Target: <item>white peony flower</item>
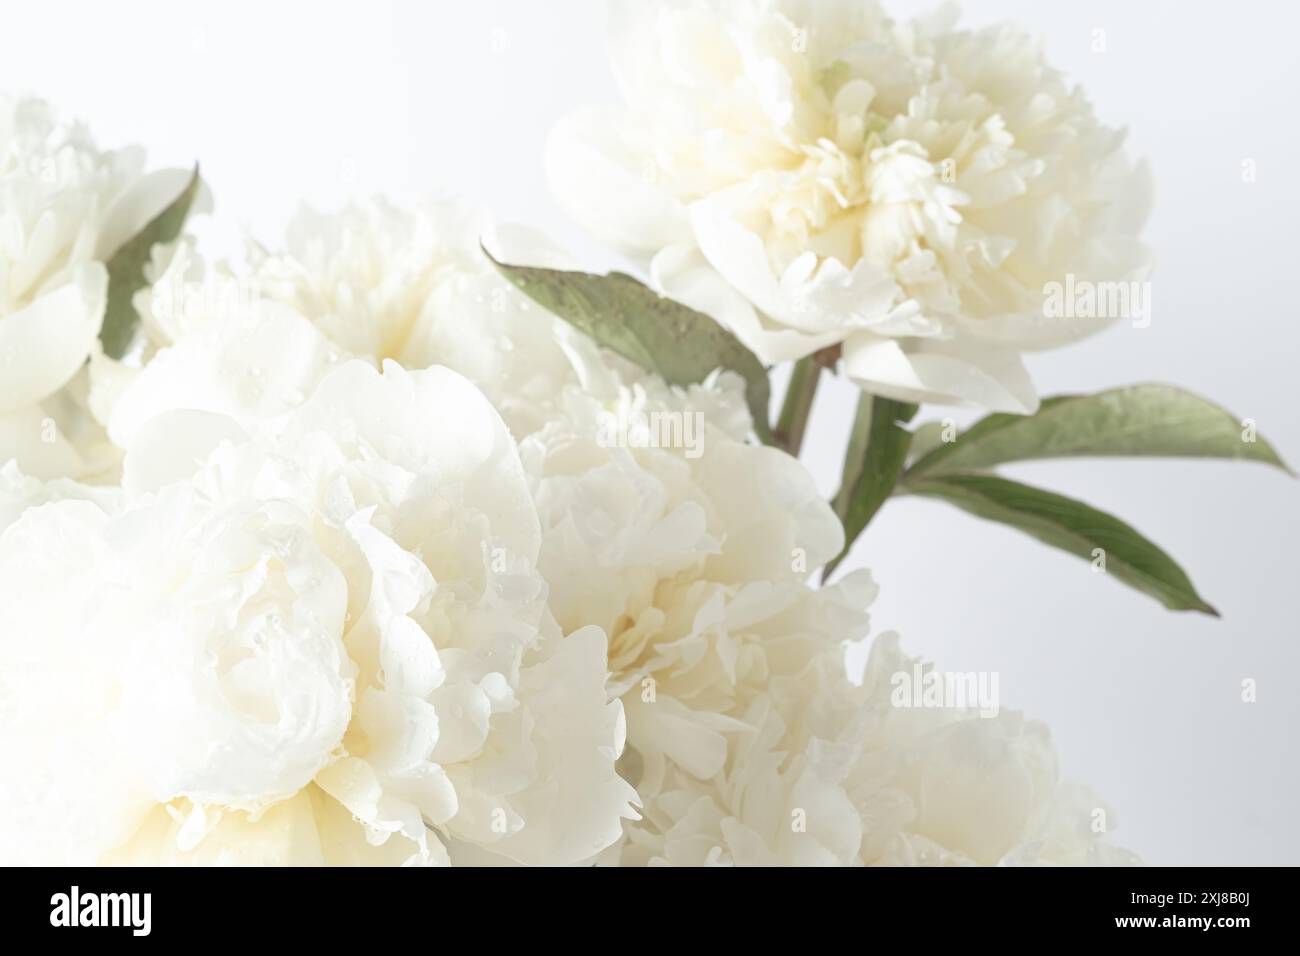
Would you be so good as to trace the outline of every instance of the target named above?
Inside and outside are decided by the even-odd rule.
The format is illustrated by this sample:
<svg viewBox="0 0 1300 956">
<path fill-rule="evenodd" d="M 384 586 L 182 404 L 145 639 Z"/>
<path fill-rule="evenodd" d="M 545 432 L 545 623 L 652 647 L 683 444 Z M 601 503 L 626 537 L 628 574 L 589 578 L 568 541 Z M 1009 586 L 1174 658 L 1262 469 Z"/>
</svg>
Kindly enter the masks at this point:
<svg viewBox="0 0 1300 956">
<path fill-rule="evenodd" d="M 256 243 L 249 246 L 253 280 L 263 294 L 288 304 L 317 323 L 327 336 L 352 353 L 402 360 L 411 348 L 418 348 L 418 330 L 429 299 L 442 278 L 471 269 L 478 253 L 473 214 L 451 202 L 428 202 L 417 213 L 399 209 L 381 196 L 370 201 L 350 204 L 332 215 L 303 207 L 289 224 L 283 250 L 271 251 Z"/>
<path fill-rule="evenodd" d="M 808 662 L 787 692 L 754 699 L 745 729 L 736 734 L 722 771 L 705 779 L 674 766 L 665 786 L 645 803 L 643 822 L 629 826 L 626 843 L 609 857 L 624 864 L 677 865 L 1132 865 L 1135 856 L 1107 843 L 1095 824 L 1113 825 L 1104 806 L 1085 788 L 1059 780 L 1055 754 L 1046 727 L 1009 711 L 990 718 L 955 709 L 905 709 L 891 705 L 890 676 L 916 663 L 900 655 L 895 635 L 885 634 L 874 641 L 864 686 L 852 686 L 830 656 Z"/>
<path fill-rule="evenodd" d="M 442 863 L 485 856 L 534 864 L 580 863 L 616 841 L 633 792 L 613 771 L 624 733 L 621 707 L 605 701 L 605 636 L 594 626 L 563 635 L 546 608 L 546 585 L 535 570 L 540 530 L 512 439 L 481 393 L 455 373 L 348 362 L 328 372 L 308 400 L 247 439 L 238 420 L 180 405 L 147 421 L 131 436 L 122 501 L 81 501 L 65 489 L 43 491 L 7 472 L 1 500 L 32 504 L 0 536 L 0 612 L 8 623 L 0 640 L 0 763 L 0 842 L 6 862 L 217 863 Z"/>
<path fill-rule="evenodd" d="M 846 789 L 870 826 L 864 825 L 863 861 L 869 864 L 905 865 L 1002 864 L 1129 865 L 1136 857 L 1105 842 L 1105 831 L 1115 823 L 1106 809 L 1086 788 L 1061 780 L 1047 727 L 1009 710 L 990 716 L 972 709 L 900 707 L 893 702 L 894 678 L 921 665 L 901 652 L 896 634 L 886 634 L 874 639 L 862 686 L 847 691 L 845 705 L 856 713 L 852 731 L 839 739 L 840 747 L 850 741 L 856 758 L 846 776 Z"/>
<path fill-rule="evenodd" d="M 560 266 L 568 264 L 537 237 L 518 227 L 499 227 L 483 214 L 450 200 L 427 201 L 410 210 L 397 208 L 382 197 L 354 203 L 331 215 L 304 208 L 289 225 L 283 250 L 252 245 L 247 280 L 254 296 L 285 304 L 315 324 L 335 346 L 349 354 L 379 362 L 390 358 L 411 369 L 445 364 L 470 377 L 491 399 L 514 432 L 527 433 L 545 421 L 540 408 L 554 392 L 556 378 L 572 379 L 568 364 L 554 342 L 555 321 L 500 276 L 479 247 L 485 241 L 506 250 L 510 260 Z"/>
<path fill-rule="evenodd" d="M 1068 343 L 1096 331 L 1114 318 L 1047 319 L 1044 306 L 1047 283 L 1141 281 L 1149 268 L 1149 253 L 1136 238 L 1150 202 L 1146 167 L 1131 168 L 1122 151 L 1122 134 L 1099 124 L 1089 103 L 1044 61 L 1038 45 L 1007 26 L 955 32 L 947 15 L 909 23 L 891 21 L 874 2 L 810 3 L 803 0 L 679 0 L 655 5 L 622 0 L 611 11 L 611 59 L 627 108 L 582 110 L 557 126 L 548 145 L 548 175 L 560 203 L 596 236 L 645 261 L 660 291 L 715 316 L 767 362 L 780 362 L 838 345 L 846 374 L 867 391 L 906 401 L 964 402 L 1002 411 L 1033 412 L 1038 400 L 1020 353 Z"/>
<path fill-rule="evenodd" d="M 142 150 L 100 151 L 81 125 L 58 125 L 50 108 L 41 101 L 0 96 L 0 463 L 15 458 L 26 471 L 39 476 L 84 475 L 100 469 L 107 445 L 86 407 L 87 385 L 82 368 L 97 348 L 107 293 L 106 260 L 181 192 L 190 173 L 177 169 L 144 174 Z"/>
</svg>

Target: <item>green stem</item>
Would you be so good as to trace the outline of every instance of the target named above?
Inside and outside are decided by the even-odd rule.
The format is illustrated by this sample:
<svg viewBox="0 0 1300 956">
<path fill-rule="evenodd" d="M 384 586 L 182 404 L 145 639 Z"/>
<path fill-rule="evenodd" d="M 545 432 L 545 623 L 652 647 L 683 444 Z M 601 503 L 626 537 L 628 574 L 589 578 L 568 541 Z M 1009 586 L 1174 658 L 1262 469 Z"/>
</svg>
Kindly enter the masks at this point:
<svg viewBox="0 0 1300 956">
<path fill-rule="evenodd" d="M 776 427 L 776 437 L 780 445 L 790 454 L 797 457 L 801 448 L 808 420 L 813 404 L 822 367 L 810 356 L 806 356 L 795 363 Z"/>
</svg>

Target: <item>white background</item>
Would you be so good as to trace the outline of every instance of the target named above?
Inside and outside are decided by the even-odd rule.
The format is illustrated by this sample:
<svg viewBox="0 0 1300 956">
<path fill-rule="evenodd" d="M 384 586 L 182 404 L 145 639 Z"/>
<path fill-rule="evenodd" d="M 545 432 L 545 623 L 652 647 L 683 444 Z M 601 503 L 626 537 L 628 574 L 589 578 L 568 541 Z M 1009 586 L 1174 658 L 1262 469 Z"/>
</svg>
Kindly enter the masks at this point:
<svg viewBox="0 0 1300 956">
<path fill-rule="evenodd" d="M 1300 714 L 1300 560 L 1300 483 L 1263 466 L 1225 463 L 1113 462 L 1035 463 L 1012 470 L 1017 477 L 1082 498 L 1128 519 L 1179 559 L 1223 620 L 1171 613 L 1076 560 L 933 501 L 892 501 L 863 538 L 850 563 L 872 566 L 883 589 L 875 621 L 902 632 L 906 647 L 954 670 L 998 670 L 1004 703 L 1050 723 L 1067 773 L 1092 784 L 1118 812 L 1117 840 L 1156 864 L 1300 862 L 1296 731 Z M 500 217 L 541 226 L 595 269 L 616 265 L 566 221 L 546 192 L 539 158 L 549 124 L 578 103 L 615 99 L 603 49 L 603 10 L 594 0 L 434 3 L 43 3 L 4 3 L 0 31 L 0 90 L 38 93 L 91 124 L 103 145 L 144 142 L 157 165 L 199 161 L 216 197 L 218 219 L 203 235 L 218 252 L 245 227 L 272 240 L 300 199 L 333 206 L 350 194 L 382 191 L 399 198 L 445 189 L 490 205 Z M 1146 235 L 1158 254 L 1150 329 L 1118 328 L 1073 349 L 1031 358 L 1031 369 L 1045 394 L 1153 380 L 1183 384 L 1254 420 L 1293 464 L 1300 464 L 1297 218 L 1300 197 L 1294 7 L 1268 2 L 1008 2 L 969 4 L 968 24 L 1011 18 L 1044 37 L 1050 59 L 1083 85 L 1107 121 L 1130 128 L 1132 148 L 1154 163 L 1158 204 Z M 828 494 L 834 490 L 853 394 L 835 382 L 821 392 L 806 456 Z M 1258 681 L 1258 703 L 1240 701 L 1242 679 Z M 1258 180 L 1243 183 L 1242 163 L 1255 160 Z M 890 10 L 906 16 L 922 5 L 895 1 Z M 1096 30 L 1104 30 L 1105 52 L 1094 52 Z"/>
</svg>

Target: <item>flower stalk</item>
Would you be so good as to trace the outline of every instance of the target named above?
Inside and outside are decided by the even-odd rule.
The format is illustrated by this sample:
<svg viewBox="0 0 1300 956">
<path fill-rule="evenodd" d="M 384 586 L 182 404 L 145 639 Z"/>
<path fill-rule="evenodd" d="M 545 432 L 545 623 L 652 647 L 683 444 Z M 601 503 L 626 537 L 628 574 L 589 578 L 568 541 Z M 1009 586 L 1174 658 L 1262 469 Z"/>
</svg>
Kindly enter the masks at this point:
<svg viewBox="0 0 1300 956">
<path fill-rule="evenodd" d="M 813 356 L 806 356 L 795 363 L 776 427 L 774 436 L 778 445 L 793 456 L 798 457 L 818 387 L 822 366 Z"/>
</svg>

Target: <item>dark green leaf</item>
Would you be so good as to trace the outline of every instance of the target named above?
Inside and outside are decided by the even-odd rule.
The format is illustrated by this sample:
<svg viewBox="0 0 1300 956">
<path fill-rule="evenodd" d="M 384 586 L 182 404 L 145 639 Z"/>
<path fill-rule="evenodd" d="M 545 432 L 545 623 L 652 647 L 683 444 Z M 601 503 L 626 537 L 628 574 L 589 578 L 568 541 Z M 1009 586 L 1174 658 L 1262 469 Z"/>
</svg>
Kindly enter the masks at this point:
<svg viewBox="0 0 1300 956">
<path fill-rule="evenodd" d="M 851 546 L 893 491 L 901 473 L 913 435 L 902 426 L 915 415 L 918 406 L 862 393 L 845 456 L 840 490 L 834 500 L 833 505 L 845 528 L 845 546 L 840 555 L 827 565 L 825 576 L 829 576 L 848 553 Z"/>
<path fill-rule="evenodd" d="M 978 516 L 1014 527 L 1045 543 L 1091 561 L 1097 548 L 1103 549 L 1106 571 L 1173 610 L 1194 610 L 1217 616 L 1218 612 L 1198 595 L 1187 575 L 1172 558 L 1130 526 L 1116 518 L 1073 499 L 991 475 L 957 474 L 907 478 L 903 491 L 940 498 Z"/>
<path fill-rule="evenodd" d="M 660 295 L 631 276 L 616 272 L 605 275 L 502 264 L 484 250 L 501 273 L 530 298 L 607 348 L 665 379 L 670 384 L 682 386 L 701 382 L 718 367 L 738 373 L 745 380 L 747 403 L 753 416 L 755 431 L 764 442 L 771 439 L 768 423 L 770 390 L 767 370 L 738 339 L 709 316 Z"/>
<path fill-rule="evenodd" d="M 981 420 L 950 443 L 939 445 L 912 465 L 909 474 L 928 476 L 982 470 L 1008 461 L 1080 456 L 1199 457 L 1254 460 L 1288 470 L 1270 443 L 1250 433 L 1236 417 L 1214 404 L 1188 392 L 1171 386 L 1147 384 L 1109 390 L 1093 395 L 1056 397 L 1044 401 L 1035 415 L 994 414 Z"/>
<path fill-rule="evenodd" d="M 145 225 L 141 231 L 122 245 L 107 263 L 108 281 L 107 302 L 100 337 L 105 353 L 112 358 L 120 359 L 130 347 L 140 320 L 133 303 L 134 294 L 146 284 L 145 268 L 149 263 L 153 245 L 173 241 L 181 232 L 200 185 L 199 171 L 197 164 L 187 185 L 177 198 Z"/>
</svg>

